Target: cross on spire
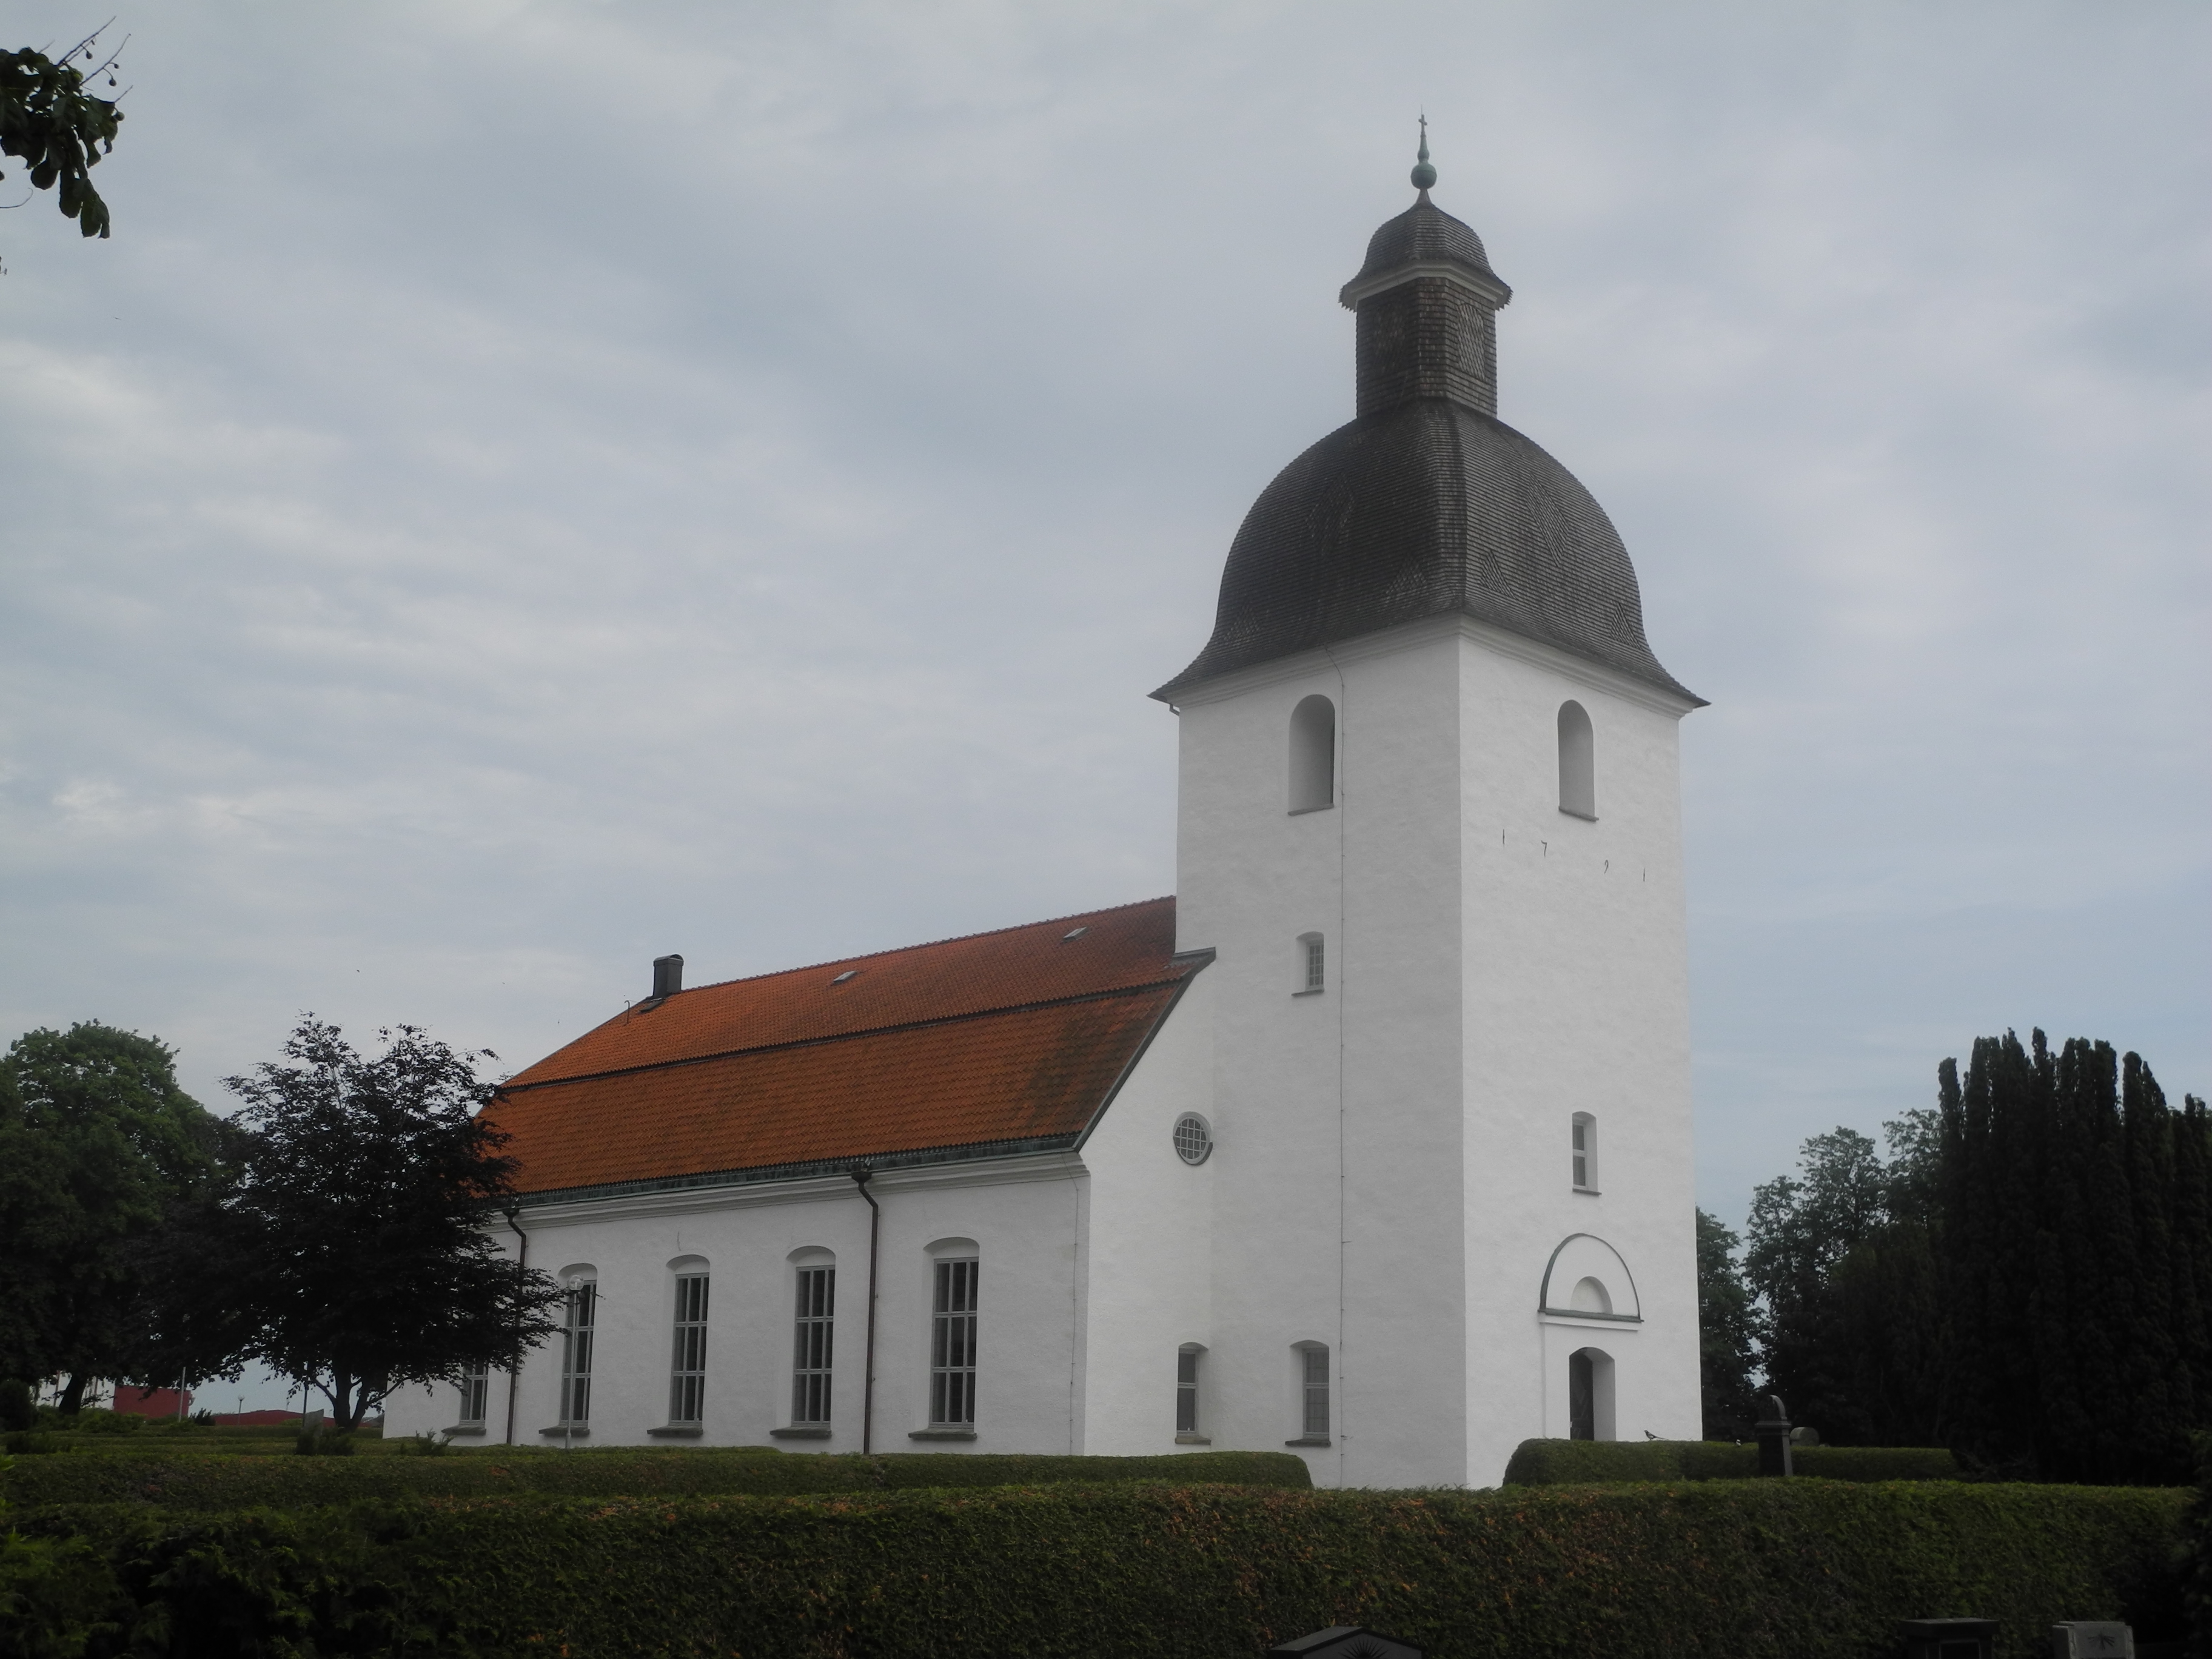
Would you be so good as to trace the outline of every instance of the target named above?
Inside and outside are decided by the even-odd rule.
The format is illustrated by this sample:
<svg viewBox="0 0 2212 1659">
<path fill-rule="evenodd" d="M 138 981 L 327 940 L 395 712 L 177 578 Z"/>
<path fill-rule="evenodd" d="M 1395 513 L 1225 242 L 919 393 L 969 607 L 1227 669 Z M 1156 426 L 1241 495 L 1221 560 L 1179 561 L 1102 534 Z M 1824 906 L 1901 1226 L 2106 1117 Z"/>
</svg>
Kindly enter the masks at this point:
<svg viewBox="0 0 2212 1659">
<path fill-rule="evenodd" d="M 1420 136 L 1416 165 L 1411 172 L 1411 181 L 1425 198 L 1428 190 L 1437 182 L 1437 170 L 1431 163 L 1426 138 L 1426 123 L 1425 111 L 1419 117 Z"/>
</svg>

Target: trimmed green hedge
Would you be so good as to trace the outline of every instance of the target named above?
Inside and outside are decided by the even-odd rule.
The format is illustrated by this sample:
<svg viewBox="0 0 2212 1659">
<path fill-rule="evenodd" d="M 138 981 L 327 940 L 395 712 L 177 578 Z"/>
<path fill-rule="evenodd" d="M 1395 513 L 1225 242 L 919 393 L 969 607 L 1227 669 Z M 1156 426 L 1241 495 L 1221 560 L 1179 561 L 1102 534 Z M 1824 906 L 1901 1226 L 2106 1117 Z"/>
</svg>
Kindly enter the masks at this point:
<svg viewBox="0 0 2212 1659">
<path fill-rule="evenodd" d="M 194 1425 L 183 1431 L 162 1425 L 135 1435 L 106 1433 L 89 1434 L 46 1428 L 12 1432 L 0 1438 L 0 1447 L 14 1455 L 75 1455 L 119 1459 L 161 1461 L 175 1457 L 202 1455 L 243 1456 L 292 1455 L 296 1452 L 297 1431 L 288 1428 L 280 1433 L 238 1436 L 205 1432 Z M 380 1455 L 404 1455 L 412 1449 L 404 1442 L 388 1443 L 356 1432 L 356 1451 Z"/>
<path fill-rule="evenodd" d="M 180 1509 L 297 1508 L 372 1498 L 500 1496 L 533 1492 L 577 1496 L 789 1495 L 921 1488 L 1142 1480 L 1310 1487 L 1305 1462 L 1288 1452 L 1207 1452 L 1146 1457 L 933 1454 L 781 1455 L 773 1449 L 606 1449 L 561 1454 L 531 1449 L 507 1455 L 485 1450 L 438 1456 L 358 1458 L 181 1456 L 161 1462 L 79 1456 L 19 1458 L 6 1476 L 5 1496 L 16 1504 L 145 1503 Z"/>
<path fill-rule="evenodd" d="M 188 1515 L 130 1506 L 47 1510 L 22 1517 L 26 1529 L 83 1535 L 114 1568 L 113 1636 L 92 1653 L 120 1652 L 132 1626 L 167 1631 L 169 1652 L 276 1653 L 306 1638 L 316 1654 L 636 1655 L 846 1656 L 1231 1656 L 1331 1624 L 1368 1624 L 1421 1644 L 1437 1659 L 1522 1653 L 1660 1659 L 1695 1652 L 1858 1659 L 1889 1654 L 1896 1618 L 1974 1614 L 2002 1620 L 2008 1659 L 2047 1652 L 2047 1626 L 2061 1619 L 2127 1618 L 2146 1640 L 2178 1634 L 2182 1491 L 1949 1483 L 1857 1485 L 1809 1480 L 1404 1493 L 1110 1485 L 787 1498 L 453 1498 L 304 1511 Z"/>
<path fill-rule="evenodd" d="M 1753 1479 L 1758 1474 L 1758 1447 L 1723 1442 L 1607 1442 L 1534 1438 L 1520 1443 L 1504 1475 L 1507 1486 Z M 1793 1448 L 1793 1466 L 1797 1475 L 1846 1481 L 1956 1480 L 1961 1474 L 1950 1451 L 1942 1448 L 1854 1448 L 1815 1446 Z"/>
</svg>

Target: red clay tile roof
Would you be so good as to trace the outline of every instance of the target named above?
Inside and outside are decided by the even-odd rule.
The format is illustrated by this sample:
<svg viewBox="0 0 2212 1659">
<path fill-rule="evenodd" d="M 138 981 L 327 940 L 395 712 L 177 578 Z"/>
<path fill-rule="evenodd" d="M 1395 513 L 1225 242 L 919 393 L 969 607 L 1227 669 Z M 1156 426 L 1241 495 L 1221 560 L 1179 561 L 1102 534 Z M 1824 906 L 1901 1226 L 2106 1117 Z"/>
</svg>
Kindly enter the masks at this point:
<svg viewBox="0 0 2212 1659">
<path fill-rule="evenodd" d="M 510 1079 L 489 1110 L 520 1164 L 516 1189 L 528 1194 L 1018 1142 L 1074 1139 L 1088 1126 L 1171 1006 L 1193 964 L 1174 960 L 1174 899 L 1169 898 L 681 992 L 653 1007 L 628 1011 Z"/>
</svg>

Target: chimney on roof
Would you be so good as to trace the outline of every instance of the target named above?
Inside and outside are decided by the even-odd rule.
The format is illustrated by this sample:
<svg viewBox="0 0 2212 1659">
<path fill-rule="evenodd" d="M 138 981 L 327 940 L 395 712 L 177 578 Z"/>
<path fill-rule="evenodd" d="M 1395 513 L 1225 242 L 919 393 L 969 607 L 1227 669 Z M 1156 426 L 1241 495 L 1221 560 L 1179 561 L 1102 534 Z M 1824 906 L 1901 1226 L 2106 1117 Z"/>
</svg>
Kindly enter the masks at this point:
<svg viewBox="0 0 2212 1659">
<path fill-rule="evenodd" d="M 671 954 L 653 959 L 652 1000 L 655 1002 L 682 990 L 684 959 L 680 954 Z"/>
</svg>

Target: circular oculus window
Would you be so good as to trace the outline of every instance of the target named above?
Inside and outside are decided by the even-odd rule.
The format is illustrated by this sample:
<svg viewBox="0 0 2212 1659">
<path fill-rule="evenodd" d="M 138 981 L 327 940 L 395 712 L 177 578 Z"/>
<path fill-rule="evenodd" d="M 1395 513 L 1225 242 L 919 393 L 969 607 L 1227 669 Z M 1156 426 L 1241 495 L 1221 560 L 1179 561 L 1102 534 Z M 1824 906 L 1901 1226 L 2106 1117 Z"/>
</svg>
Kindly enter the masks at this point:
<svg viewBox="0 0 2212 1659">
<path fill-rule="evenodd" d="M 1209 1126 L 1204 1118 L 1195 1114 L 1186 1114 L 1178 1118 L 1173 1129 L 1173 1141 L 1177 1156 L 1188 1164 L 1194 1166 L 1204 1164 L 1213 1148 Z"/>
</svg>

